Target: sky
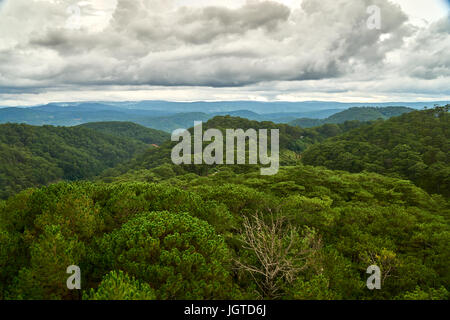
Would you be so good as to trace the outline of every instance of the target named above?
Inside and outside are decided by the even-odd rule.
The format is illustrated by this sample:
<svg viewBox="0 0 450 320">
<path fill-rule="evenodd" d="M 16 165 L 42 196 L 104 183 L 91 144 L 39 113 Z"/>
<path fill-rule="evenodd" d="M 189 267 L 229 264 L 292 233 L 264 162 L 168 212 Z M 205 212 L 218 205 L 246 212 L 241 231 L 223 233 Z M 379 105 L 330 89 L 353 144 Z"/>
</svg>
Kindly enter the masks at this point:
<svg viewBox="0 0 450 320">
<path fill-rule="evenodd" d="M 143 100 L 195 101 L 240 100 L 277 101 L 303 101 L 316 100 L 350 102 L 370 102 L 450 100 L 450 36 L 449 1 L 435 0 L 204 0 L 0 0 L 0 106 L 32 105 L 62 101 L 120 101 Z M 379 8 L 379 21 L 375 9 Z"/>
</svg>

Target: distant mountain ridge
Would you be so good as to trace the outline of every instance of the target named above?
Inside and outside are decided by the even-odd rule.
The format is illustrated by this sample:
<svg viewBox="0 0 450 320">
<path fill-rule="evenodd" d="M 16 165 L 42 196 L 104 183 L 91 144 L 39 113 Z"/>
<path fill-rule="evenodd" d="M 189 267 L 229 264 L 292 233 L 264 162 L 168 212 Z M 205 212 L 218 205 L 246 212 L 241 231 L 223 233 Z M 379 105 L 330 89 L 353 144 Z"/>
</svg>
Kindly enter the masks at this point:
<svg viewBox="0 0 450 320">
<path fill-rule="evenodd" d="M 414 111 L 414 109 L 406 107 L 354 107 L 349 109 L 336 113 L 324 119 L 320 119 L 302 118 L 291 121 L 289 124 L 295 126 L 306 128 L 319 126 L 325 124 L 336 124 L 343 123 L 346 121 L 353 121 L 355 120 L 363 122 L 371 121 L 379 119 L 385 120 L 395 116 L 397 116 Z"/>
<path fill-rule="evenodd" d="M 171 132 L 176 129 L 181 128 L 187 128 L 192 126 L 194 121 L 206 121 L 216 116 L 228 115 L 241 117 L 259 121 L 270 121 L 282 123 L 286 123 L 300 117 L 311 117 L 324 118 L 333 114 L 339 111 L 339 109 L 322 109 L 315 111 L 293 112 L 282 112 L 260 113 L 244 109 L 240 109 L 231 111 L 209 112 L 198 111 L 192 110 L 180 112 L 179 108 L 174 111 L 167 107 L 163 110 L 143 109 L 133 109 L 123 106 L 109 105 L 98 103 L 81 103 L 79 104 L 48 104 L 43 106 L 15 108 L 17 107 L 0 109 L 0 123 L 23 123 L 31 125 L 43 125 L 74 126 L 94 122 L 133 122 L 149 128 Z M 157 106 L 154 108 L 163 108 Z"/>
<path fill-rule="evenodd" d="M 149 110 L 175 113 L 180 112 L 201 112 L 210 113 L 225 112 L 240 110 L 247 110 L 262 114 L 273 113 L 305 112 L 329 109 L 347 109 L 353 107 L 376 107 L 403 106 L 418 109 L 425 107 L 431 108 L 435 105 L 447 105 L 449 101 L 408 102 L 402 102 L 398 101 L 392 102 L 379 102 L 375 103 L 361 102 L 354 102 L 350 103 L 333 101 L 305 101 L 297 102 L 275 101 L 268 102 L 260 101 L 204 101 L 182 102 L 155 100 L 145 100 L 141 101 L 118 101 L 120 102 L 104 101 L 76 102 L 60 102 L 47 104 L 47 106 L 55 106 L 74 107 L 92 104 L 98 104 L 125 109 L 144 110 Z M 31 106 L 25 108 L 33 108 L 40 107 L 43 105 Z M 9 106 L 0 106 L 0 110 Z"/>
<path fill-rule="evenodd" d="M 268 102 L 246 101 L 196 102 L 139 101 L 137 102 L 74 102 L 50 103 L 45 105 L 29 107 L 12 107 L 0 108 L 0 123 L 22 123 L 33 125 L 75 126 L 91 122 L 109 122 L 113 121 L 132 122 L 151 128 L 171 132 L 176 129 L 192 127 L 194 120 L 206 121 L 216 116 L 228 115 L 241 117 L 259 121 L 270 121 L 278 123 L 287 123 L 300 118 L 305 118 L 306 126 L 316 126 L 327 122 L 317 121 L 331 116 L 348 108 L 363 107 L 389 107 L 396 105 L 408 108 L 421 108 L 425 106 L 431 107 L 439 102 L 420 103 L 382 103 L 374 104 L 327 102 L 314 101 L 304 102 Z M 377 119 L 376 114 L 368 118 Z"/>
</svg>

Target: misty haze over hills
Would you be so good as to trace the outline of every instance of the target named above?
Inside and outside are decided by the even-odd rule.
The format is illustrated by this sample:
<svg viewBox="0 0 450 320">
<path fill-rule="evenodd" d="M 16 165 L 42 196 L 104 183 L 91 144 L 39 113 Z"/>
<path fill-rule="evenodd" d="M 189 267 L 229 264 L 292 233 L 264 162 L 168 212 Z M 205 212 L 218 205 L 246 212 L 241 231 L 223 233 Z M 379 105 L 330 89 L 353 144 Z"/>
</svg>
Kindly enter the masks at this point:
<svg viewBox="0 0 450 320">
<path fill-rule="evenodd" d="M 331 119 L 330 123 L 341 123 L 347 120 L 369 121 L 378 119 L 380 114 L 374 109 L 368 115 L 362 116 L 363 110 L 358 107 L 377 108 L 385 108 L 393 106 L 404 111 L 445 104 L 446 102 L 436 101 L 427 103 L 423 102 L 367 103 L 349 103 L 314 101 L 298 102 L 272 102 L 238 101 L 198 102 L 139 101 L 136 102 L 71 102 L 51 103 L 44 105 L 28 107 L 7 107 L 0 109 L 0 123 L 23 123 L 33 125 L 45 125 L 72 126 L 92 122 L 117 121 L 125 121 L 134 122 L 143 126 L 170 132 L 178 128 L 186 128 L 192 126 L 194 121 L 206 121 L 218 115 L 228 115 L 260 121 L 271 121 L 277 123 L 293 123 L 307 127 L 326 123 L 328 118 L 345 110 L 352 109 L 336 120 Z M 306 118 L 308 121 L 298 121 Z"/>
<path fill-rule="evenodd" d="M 268 113 L 291 112 L 303 112 L 316 111 L 330 109 L 346 109 L 352 107 L 368 106 L 373 107 L 401 106 L 419 109 L 425 107 L 433 107 L 435 104 L 444 105 L 450 101 L 407 102 L 382 102 L 378 103 L 356 102 L 349 103 L 332 101 L 308 101 L 294 102 L 276 101 L 272 102 L 252 101 L 205 101 L 183 102 L 152 100 L 145 100 L 141 101 L 125 101 L 117 102 L 101 101 L 79 102 L 57 102 L 40 105 L 24 107 L 17 107 L 37 110 L 54 111 L 54 107 L 77 107 L 82 109 L 97 108 L 98 111 L 103 105 L 105 110 L 115 107 L 138 110 L 148 110 L 168 112 L 203 112 L 207 113 L 220 112 L 243 110 L 247 110 L 262 114 Z M 15 107 L 13 106 L 0 106 L 0 108 Z"/>
</svg>

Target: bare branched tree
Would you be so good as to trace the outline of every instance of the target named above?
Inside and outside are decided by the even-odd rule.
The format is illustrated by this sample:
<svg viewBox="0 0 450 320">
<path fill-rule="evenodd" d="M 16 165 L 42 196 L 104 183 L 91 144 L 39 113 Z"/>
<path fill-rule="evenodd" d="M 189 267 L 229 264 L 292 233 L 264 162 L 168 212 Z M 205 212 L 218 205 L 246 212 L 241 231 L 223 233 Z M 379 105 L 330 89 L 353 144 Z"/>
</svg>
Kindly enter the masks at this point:
<svg viewBox="0 0 450 320">
<path fill-rule="evenodd" d="M 381 281 L 382 285 L 388 277 L 392 277 L 397 267 L 398 262 L 395 253 L 391 251 L 386 249 L 382 249 L 379 253 L 372 251 L 368 251 L 368 259 L 370 264 L 379 266 L 382 274 Z"/>
<path fill-rule="evenodd" d="M 298 229 L 287 223 L 282 215 L 275 215 L 271 213 L 267 224 L 261 214 L 257 213 L 249 218 L 245 217 L 243 223 L 242 235 L 243 247 L 255 254 L 257 261 L 254 265 L 246 263 L 240 260 L 235 260 L 238 269 L 250 273 L 258 286 L 261 294 L 264 298 L 274 299 L 280 297 L 281 293 L 281 285 L 280 280 L 284 280 L 291 284 L 294 281 L 301 271 L 305 269 L 313 259 L 314 255 L 321 248 L 321 240 L 312 231 L 308 231 L 305 235 L 301 236 Z"/>
</svg>

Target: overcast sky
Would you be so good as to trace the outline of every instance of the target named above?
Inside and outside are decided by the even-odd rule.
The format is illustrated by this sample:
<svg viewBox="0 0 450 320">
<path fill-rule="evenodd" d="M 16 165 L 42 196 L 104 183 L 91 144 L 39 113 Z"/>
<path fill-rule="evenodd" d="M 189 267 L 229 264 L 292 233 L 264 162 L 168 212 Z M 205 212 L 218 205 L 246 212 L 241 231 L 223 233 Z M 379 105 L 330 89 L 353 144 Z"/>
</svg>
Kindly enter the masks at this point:
<svg viewBox="0 0 450 320">
<path fill-rule="evenodd" d="M 31 105 L 56 101 L 103 100 L 166 100 L 183 101 L 206 100 L 279 100 L 290 101 L 321 100 L 355 102 L 450 100 L 450 25 L 448 1 L 440 0 L 247 0 L 0 0 L 0 105 Z M 367 22 L 372 16 L 367 10 L 371 5 L 380 8 L 380 29 L 368 27 Z"/>
</svg>

